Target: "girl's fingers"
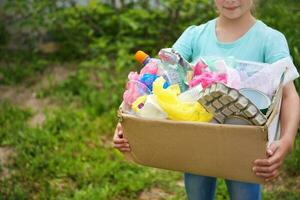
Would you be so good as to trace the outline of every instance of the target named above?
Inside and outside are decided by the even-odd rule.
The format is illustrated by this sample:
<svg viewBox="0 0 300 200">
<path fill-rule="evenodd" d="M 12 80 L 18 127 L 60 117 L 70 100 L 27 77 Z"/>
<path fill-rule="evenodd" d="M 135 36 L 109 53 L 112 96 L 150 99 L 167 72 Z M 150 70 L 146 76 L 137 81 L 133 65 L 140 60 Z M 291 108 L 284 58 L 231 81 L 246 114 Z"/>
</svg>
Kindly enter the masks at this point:
<svg viewBox="0 0 300 200">
<path fill-rule="evenodd" d="M 125 152 L 130 152 L 132 150 L 129 148 L 121 148 L 120 151 Z"/>
<path fill-rule="evenodd" d="M 119 149 L 124 148 L 129 148 L 129 144 L 127 143 L 124 143 L 120 144 L 114 144 L 114 147 Z"/>
<path fill-rule="evenodd" d="M 127 141 L 124 137 L 123 139 L 123 135 L 121 131 L 121 133 L 119 132 L 118 131 L 117 129 L 114 135 L 113 140 L 117 140 L 124 139 Z"/>
<path fill-rule="evenodd" d="M 116 134 L 119 138 L 123 138 L 123 130 L 121 125 L 120 122 L 117 126 L 116 131 L 117 134 Z"/>
<path fill-rule="evenodd" d="M 123 152 L 130 152 L 131 151 L 130 147 L 117 147 L 115 145 L 115 149 L 116 148 L 120 151 Z"/>
<path fill-rule="evenodd" d="M 258 166 L 271 166 L 276 163 L 280 162 L 280 160 L 281 160 L 279 155 L 274 154 L 274 155 L 266 159 L 259 159 L 255 160 L 254 164 Z"/>
<path fill-rule="evenodd" d="M 124 152 L 130 152 L 131 150 L 127 139 L 125 139 L 123 135 L 123 131 L 122 127 L 120 123 L 118 123 L 116 128 L 113 140 L 113 145 L 115 149 L 116 147 L 119 151 Z"/>
<path fill-rule="evenodd" d="M 118 133 L 123 133 L 123 131 L 122 127 L 120 123 L 117 124 L 117 129 Z"/>
<path fill-rule="evenodd" d="M 273 142 L 267 149 L 267 155 L 271 157 L 273 154 L 274 156 L 274 153 L 278 150 L 280 146 L 278 142 Z"/>
<path fill-rule="evenodd" d="M 273 172 L 273 171 L 278 169 L 281 165 L 283 163 L 279 162 L 277 163 L 276 163 L 271 166 L 257 166 L 253 167 L 253 171 L 257 173 L 269 173 Z"/>
<path fill-rule="evenodd" d="M 113 140 L 113 143 L 120 144 L 124 143 L 128 143 L 128 140 L 123 138 L 117 138 Z"/>
<path fill-rule="evenodd" d="M 270 173 L 256 173 L 256 175 L 263 178 L 267 181 L 274 178 L 278 176 L 279 174 L 278 170 L 276 170 Z"/>
</svg>

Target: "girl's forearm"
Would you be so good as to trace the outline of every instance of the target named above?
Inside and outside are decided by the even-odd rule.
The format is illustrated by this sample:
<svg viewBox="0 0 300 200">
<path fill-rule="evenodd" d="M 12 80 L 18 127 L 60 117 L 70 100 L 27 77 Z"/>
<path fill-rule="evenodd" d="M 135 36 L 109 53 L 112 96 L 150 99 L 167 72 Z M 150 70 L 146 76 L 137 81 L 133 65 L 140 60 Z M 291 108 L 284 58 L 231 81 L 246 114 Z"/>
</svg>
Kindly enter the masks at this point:
<svg viewBox="0 0 300 200">
<path fill-rule="evenodd" d="M 295 88 L 293 84 L 291 85 L 293 86 L 287 85 L 284 89 L 282 102 L 281 115 L 280 117 L 281 121 L 281 137 L 280 139 L 285 142 L 288 146 L 288 147 L 290 151 L 293 147 L 294 141 L 297 134 L 298 126 L 299 126 L 300 114 L 300 104 L 299 97 Z"/>
</svg>

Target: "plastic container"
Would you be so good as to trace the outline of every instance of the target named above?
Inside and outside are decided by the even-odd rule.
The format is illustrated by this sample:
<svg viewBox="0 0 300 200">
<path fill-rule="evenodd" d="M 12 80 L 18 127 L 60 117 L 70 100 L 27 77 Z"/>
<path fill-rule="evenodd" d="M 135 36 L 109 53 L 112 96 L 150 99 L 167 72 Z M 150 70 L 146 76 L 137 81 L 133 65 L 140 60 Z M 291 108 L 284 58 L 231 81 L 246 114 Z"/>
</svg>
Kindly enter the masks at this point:
<svg viewBox="0 0 300 200">
<path fill-rule="evenodd" d="M 265 115 L 268 109 L 271 104 L 271 100 L 267 95 L 260 91 L 255 89 L 249 88 L 243 88 L 238 91 L 245 96 L 247 98 Z"/>
<path fill-rule="evenodd" d="M 135 60 L 142 64 L 143 66 L 143 67 L 140 72 L 141 77 L 142 76 L 145 74 L 151 74 L 159 76 L 163 76 L 167 81 L 169 85 L 169 80 L 167 77 L 167 73 L 163 68 L 162 63 L 160 59 L 152 58 L 147 54 L 144 52 L 140 50 L 135 53 Z"/>
<path fill-rule="evenodd" d="M 172 49 L 163 49 L 159 51 L 159 56 L 162 62 L 162 66 L 164 73 L 163 77 L 172 85 L 175 84 L 179 84 L 179 85 L 181 92 L 187 91 L 188 87 L 187 72 L 188 68 L 183 65 L 181 61 L 182 59 L 180 55 L 172 51 Z"/>
<path fill-rule="evenodd" d="M 160 60 L 158 59 L 152 58 L 147 54 L 143 51 L 139 50 L 140 51 L 137 51 L 135 55 L 135 59 L 144 66 L 146 65 L 150 62 L 160 62 Z"/>
<path fill-rule="evenodd" d="M 178 96 L 178 99 L 184 102 L 195 102 L 199 100 L 197 99 L 199 99 L 201 95 L 201 90 L 202 92 L 203 88 L 201 84 L 198 84 L 198 85 L 182 93 Z"/>
<path fill-rule="evenodd" d="M 146 118 L 159 119 L 165 119 L 167 118 L 167 114 L 163 111 L 157 103 L 156 97 L 153 95 L 149 95 L 145 96 L 142 96 L 140 97 L 133 103 L 132 108 L 133 110 L 138 116 Z"/>
<path fill-rule="evenodd" d="M 137 51 L 135 55 L 135 59 L 145 67 L 141 70 L 141 75 L 148 74 L 154 74 L 159 76 L 163 76 L 167 83 L 171 85 L 179 84 L 179 85 L 181 92 L 183 92 L 187 90 L 186 78 L 186 74 L 184 68 L 179 65 L 180 58 L 175 57 L 178 55 L 176 55 L 171 53 L 168 58 L 163 56 L 166 54 L 162 54 L 162 52 L 166 52 L 161 50 L 159 54 L 160 58 L 162 56 L 161 60 L 153 58 L 152 59 L 149 55 L 142 51 Z"/>
</svg>

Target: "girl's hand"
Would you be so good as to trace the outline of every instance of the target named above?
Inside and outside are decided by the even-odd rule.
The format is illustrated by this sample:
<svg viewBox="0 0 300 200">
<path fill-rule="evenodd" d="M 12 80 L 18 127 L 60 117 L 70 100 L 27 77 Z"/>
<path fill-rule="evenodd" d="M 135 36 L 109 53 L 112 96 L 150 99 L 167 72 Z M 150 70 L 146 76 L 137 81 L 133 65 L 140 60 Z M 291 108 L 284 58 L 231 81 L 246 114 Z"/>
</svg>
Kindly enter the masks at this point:
<svg viewBox="0 0 300 200">
<path fill-rule="evenodd" d="M 122 127 L 120 123 L 118 123 L 114 134 L 113 141 L 113 146 L 119 150 L 119 151 L 124 152 L 128 152 L 130 151 L 130 147 L 128 141 L 123 135 L 123 131 Z"/>
<path fill-rule="evenodd" d="M 267 154 L 268 158 L 264 159 L 258 159 L 254 161 L 254 165 L 253 170 L 257 176 L 261 177 L 265 179 L 265 181 L 268 181 L 278 176 L 279 174 L 279 170 L 286 156 L 289 152 L 291 148 L 292 144 L 290 146 L 288 142 L 284 142 L 281 138 L 281 140 L 274 141 L 267 149 Z"/>
</svg>

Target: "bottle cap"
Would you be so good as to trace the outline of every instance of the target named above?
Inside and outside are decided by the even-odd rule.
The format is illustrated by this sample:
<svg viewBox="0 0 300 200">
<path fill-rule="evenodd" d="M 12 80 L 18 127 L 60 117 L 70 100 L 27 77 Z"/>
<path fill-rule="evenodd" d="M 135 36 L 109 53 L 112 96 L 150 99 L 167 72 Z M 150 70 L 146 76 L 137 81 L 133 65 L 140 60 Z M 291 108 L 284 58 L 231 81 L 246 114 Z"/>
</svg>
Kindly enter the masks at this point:
<svg viewBox="0 0 300 200">
<path fill-rule="evenodd" d="M 136 52 L 135 57 L 136 60 L 141 63 L 145 63 L 143 62 L 150 56 L 144 52 L 139 50 L 139 51 Z"/>
</svg>

